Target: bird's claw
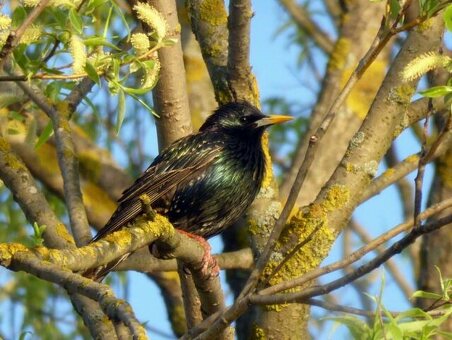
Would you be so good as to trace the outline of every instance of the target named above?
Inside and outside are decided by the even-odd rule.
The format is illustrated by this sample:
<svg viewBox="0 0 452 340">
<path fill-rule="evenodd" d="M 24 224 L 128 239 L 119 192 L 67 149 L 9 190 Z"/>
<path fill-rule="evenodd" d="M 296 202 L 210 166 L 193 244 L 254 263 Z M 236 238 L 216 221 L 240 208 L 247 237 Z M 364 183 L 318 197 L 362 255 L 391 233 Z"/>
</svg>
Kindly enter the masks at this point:
<svg viewBox="0 0 452 340">
<path fill-rule="evenodd" d="M 205 238 L 182 230 L 177 231 L 197 241 L 204 251 L 204 254 L 201 260 L 200 266 L 198 268 L 194 268 L 201 273 L 201 275 L 207 279 L 213 278 L 218 276 L 220 271 L 217 261 L 211 254 L 211 247 Z"/>
</svg>

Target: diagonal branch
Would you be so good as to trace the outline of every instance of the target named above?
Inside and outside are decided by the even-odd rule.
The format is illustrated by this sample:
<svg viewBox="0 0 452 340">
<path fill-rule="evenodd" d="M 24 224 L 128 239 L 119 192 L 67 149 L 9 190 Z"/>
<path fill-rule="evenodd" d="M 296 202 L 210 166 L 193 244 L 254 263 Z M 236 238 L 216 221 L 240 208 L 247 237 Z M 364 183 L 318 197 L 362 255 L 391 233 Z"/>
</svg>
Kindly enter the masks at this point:
<svg viewBox="0 0 452 340">
<path fill-rule="evenodd" d="M 331 54 L 333 50 L 334 46 L 333 42 L 330 38 L 310 17 L 308 13 L 302 6 L 297 4 L 292 0 L 280 0 L 281 5 L 286 9 L 292 19 L 301 30 L 305 31 L 318 47 L 322 49 L 326 54 Z"/>
<path fill-rule="evenodd" d="M 130 306 L 126 301 L 117 299 L 109 286 L 95 282 L 82 276 L 73 273 L 66 269 L 62 269 L 55 265 L 46 261 L 42 261 L 30 254 L 24 253 L 18 253 L 13 259 L 8 268 L 15 271 L 24 271 L 34 275 L 47 281 L 55 283 L 65 288 L 68 292 L 81 294 L 93 300 L 98 302 L 105 314 L 112 319 L 118 319 L 124 323 L 130 330 L 134 338 L 141 339 L 147 338 L 145 330 L 141 324 L 136 318 Z"/>
<path fill-rule="evenodd" d="M 412 229 L 413 225 L 413 221 L 412 219 L 393 228 L 389 231 L 381 235 L 359 249 L 355 251 L 346 258 L 326 266 L 313 270 L 308 273 L 289 281 L 282 282 L 278 284 L 259 291 L 259 295 L 269 295 L 302 285 L 323 275 L 340 269 L 357 261 L 370 252 L 401 233 Z M 448 199 L 430 207 L 420 214 L 420 218 L 424 220 L 452 206 L 452 199 Z"/>
<path fill-rule="evenodd" d="M 28 86 L 26 83 L 18 82 L 16 84 L 29 96 L 31 100 L 47 114 L 52 121 L 55 135 L 59 164 L 63 179 L 65 199 L 69 214 L 73 234 L 77 245 L 80 246 L 88 243 L 92 236 L 90 232 L 88 222 L 80 188 L 80 183 L 78 167 L 78 161 L 75 154 L 69 121 L 70 112 L 67 104 L 61 102 L 58 109 L 48 103 L 44 95 Z"/>
<path fill-rule="evenodd" d="M 400 240 L 396 242 L 379 255 L 367 263 L 359 267 L 351 273 L 344 276 L 327 284 L 306 289 L 300 292 L 283 294 L 267 295 L 254 295 L 250 297 L 250 303 L 267 304 L 278 304 L 294 302 L 301 303 L 306 299 L 317 296 L 327 294 L 334 290 L 339 288 L 359 278 L 368 273 L 387 261 L 391 257 L 399 253 L 404 249 L 415 241 L 419 237 L 423 235 L 439 229 L 444 226 L 452 222 L 452 215 L 450 215 L 414 229 Z"/>
</svg>

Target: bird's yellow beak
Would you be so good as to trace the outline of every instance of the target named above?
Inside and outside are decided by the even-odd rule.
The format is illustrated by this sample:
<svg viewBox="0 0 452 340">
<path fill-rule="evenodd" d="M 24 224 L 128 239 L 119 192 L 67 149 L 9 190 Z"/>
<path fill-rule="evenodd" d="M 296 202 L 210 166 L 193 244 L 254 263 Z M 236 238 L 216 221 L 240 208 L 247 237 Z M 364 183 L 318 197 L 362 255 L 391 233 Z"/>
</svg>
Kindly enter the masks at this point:
<svg viewBox="0 0 452 340">
<path fill-rule="evenodd" d="M 272 115 L 274 116 L 269 116 L 261 119 L 256 122 L 257 127 L 266 126 L 270 125 L 283 123 L 287 121 L 289 121 L 293 119 L 294 118 L 290 116 L 280 115 Z"/>
</svg>

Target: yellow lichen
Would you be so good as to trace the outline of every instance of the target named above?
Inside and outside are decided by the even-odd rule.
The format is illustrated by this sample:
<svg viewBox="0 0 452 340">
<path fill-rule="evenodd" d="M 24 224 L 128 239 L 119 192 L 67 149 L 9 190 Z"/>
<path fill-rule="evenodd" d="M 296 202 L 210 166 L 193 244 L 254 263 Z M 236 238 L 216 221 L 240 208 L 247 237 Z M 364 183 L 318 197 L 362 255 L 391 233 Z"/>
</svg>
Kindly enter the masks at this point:
<svg viewBox="0 0 452 340">
<path fill-rule="evenodd" d="M 439 159 L 438 164 L 438 171 L 437 169 L 438 174 L 441 179 L 442 183 L 448 188 L 452 188 L 452 150 L 449 148 L 448 152 L 443 156 Z"/>
<path fill-rule="evenodd" d="M 404 160 L 407 162 L 413 163 L 414 162 L 418 162 L 419 160 L 419 156 L 415 154 L 409 156 Z"/>
<path fill-rule="evenodd" d="M 312 204 L 306 212 L 297 214 L 292 217 L 287 227 L 282 234 L 274 252 L 284 252 L 283 256 L 289 253 L 296 247 L 304 243 L 307 239 L 311 240 L 298 249 L 295 253 L 270 280 L 271 285 L 285 281 L 301 275 L 318 266 L 322 260 L 326 257 L 335 238 L 334 232 L 329 228 L 326 211 L 329 208 L 319 204 Z M 280 262 L 271 260 L 268 264 L 265 270 L 265 275 L 269 275 Z M 332 195 L 339 201 L 339 197 L 347 197 L 345 191 L 339 188 Z M 273 306 L 271 309 L 282 308 Z M 336 201 L 335 204 L 341 204 Z M 336 195 L 339 190 L 340 194 Z"/>
<path fill-rule="evenodd" d="M 390 168 L 386 170 L 381 176 L 386 177 L 391 177 L 395 172 L 394 168 Z"/>
<path fill-rule="evenodd" d="M 341 37 L 337 42 L 331 56 L 330 61 L 328 66 L 330 70 L 340 70 L 344 68 L 346 64 L 347 58 L 349 54 L 350 48 L 350 42 L 348 39 Z"/>
<path fill-rule="evenodd" d="M 13 153 L 11 153 L 9 148 L 10 148 L 9 144 L 2 138 L 0 138 L 0 156 L 1 156 L 8 167 L 15 171 L 27 170 L 25 166 L 20 159 L 16 157 Z"/>
<path fill-rule="evenodd" d="M 29 251 L 27 247 L 21 244 L 17 243 L 2 243 L 4 244 L 0 244 L 0 263 L 4 266 L 9 266 L 11 260 L 16 253 L 21 252 L 25 252 Z"/>
<path fill-rule="evenodd" d="M 423 32 L 431 28 L 433 23 L 432 18 L 426 19 L 428 20 L 423 21 L 416 26 L 416 28 L 419 32 Z"/>
<path fill-rule="evenodd" d="M 182 334 L 186 332 L 186 324 L 185 313 L 183 305 L 179 304 L 180 305 L 175 305 L 170 311 L 170 318 L 172 322 L 174 329 L 177 334 Z"/>
<path fill-rule="evenodd" d="M 263 328 L 259 327 L 256 323 L 253 326 L 253 334 L 251 335 L 251 339 L 256 340 L 262 340 L 267 339 L 267 337 Z"/>
<path fill-rule="evenodd" d="M 201 2 L 199 10 L 200 15 L 200 19 L 209 23 L 209 24 L 217 26 L 224 25 L 227 23 L 227 14 L 224 6 L 224 2 L 220 0 L 205 0 Z"/>
<path fill-rule="evenodd" d="M 83 176 L 83 177 L 91 180 L 96 181 L 100 178 L 101 174 L 101 169 L 102 165 L 100 161 L 99 153 L 93 149 L 86 149 L 79 152 L 78 156 L 80 168 L 80 172 Z"/>
<path fill-rule="evenodd" d="M 346 171 L 350 173 L 356 174 L 358 171 L 357 167 L 353 164 L 349 162 L 346 162 L 345 167 Z"/>
<path fill-rule="evenodd" d="M 57 235 L 69 243 L 74 244 L 76 244 L 75 243 L 72 236 L 71 236 L 67 230 L 65 225 L 62 223 L 57 223 L 55 232 L 56 230 Z"/>
<path fill-rule="evenodd" d="M 407 105 L 411 102 L 412 97 L 415 92 L 415 88 L 412 86 L 408 84 L 402 84 L 402 85 L 392 88 L 389 95 L 389 99 L 394 102 Z"/>
<path fill-rule="evenodd" d="M 207 73 L 207 69 L 205 63 L 200 57 L 196 56 L 189 56 L 184 54 L 184 60 L 186 72 L 186 79 L 188 83 L 198 81 L 205 79 L 205 77 Z"/>
<path fill-rule="evenodd" d="M 56 151 L 53 145 L 47 143 L 39 147 L 36 151 L 41 169 L 43 171 L 48 175 L 55 176 L 59 176 L 59 167 L 56 154 Z"/>
<path fill-rule="evenodd" d="M 350 197 L 350 193 L 348 189 L 343 185 L 333 185 L 328 191 L 325 198 L 324 202 L 322 204 L 326 211 L 332 211 L 345 205 L 348 201 Z"/>
<path fill-rule="evenodd" d="M 264 178 L 262 184 L 263 189 L 267 187 L 271 184 L 273 176 L 272 166 L 270 153 L 269 152 L 269 139 L 267 131 L 263 136 L 262 139 L 262 145 L 264 153 L 265 161 L 265 173 Z"/>
</svg>

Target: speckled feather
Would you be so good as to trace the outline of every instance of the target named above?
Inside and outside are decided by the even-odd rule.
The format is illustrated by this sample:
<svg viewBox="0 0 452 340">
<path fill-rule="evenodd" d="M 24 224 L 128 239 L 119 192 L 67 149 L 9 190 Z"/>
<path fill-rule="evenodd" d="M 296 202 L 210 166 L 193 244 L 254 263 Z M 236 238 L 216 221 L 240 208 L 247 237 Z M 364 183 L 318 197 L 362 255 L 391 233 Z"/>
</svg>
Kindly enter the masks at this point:
<svg viewBox="0 0 452 340">
<path fill-rule="evenodd" d="M 209 237 L 219 233 L 242 215 L 252 202 L 259 191 L 264 174 L 265 165 L 261 139 L 265 127 L 256 127 L 252 125 L 257 121 L 266 117 L 257 109 L 246 103 L 230 103 L 221 107 L 207 119 L 198 133 L 187 136 L 175 142 L 160 154 L 143 174 L 123 195 L 119 200 L 119 206 L 103 229 L 96 236 L 93 241 L 124 226 L 143 212 L 139 196 L 145 192 L 150 198 L 152 207 L 158 212 L 165 215 L 176 228 L 204 237 Z"/>
</svg>

